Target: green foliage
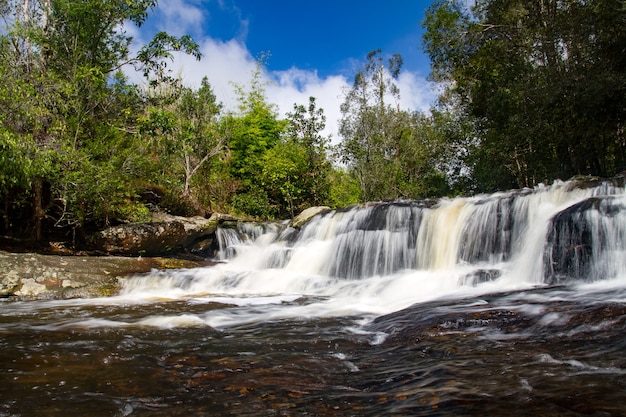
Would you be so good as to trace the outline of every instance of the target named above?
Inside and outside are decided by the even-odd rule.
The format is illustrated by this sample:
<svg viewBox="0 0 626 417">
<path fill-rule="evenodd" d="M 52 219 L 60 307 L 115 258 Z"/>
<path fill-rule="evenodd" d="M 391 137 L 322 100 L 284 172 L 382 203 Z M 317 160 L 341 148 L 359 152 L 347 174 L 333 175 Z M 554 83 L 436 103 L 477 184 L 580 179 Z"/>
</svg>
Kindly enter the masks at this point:
<svg viewBox="0 0 626 417">
<path fill-rule="evenodd" d="M 281 206 L 285 201 L 279 201 L 285 194 L 280 191 L 268 190 L 269 184 L 273 183 L 272 176 L 265 168 L 264 163 L 268 160 L 277 167 L 286 166 L 278 153 L 271 150 L 279 144 L 287 126 L 287 122 L 278 118 L 275 106 L 268 104 L 265 98 L 265 85 L 262 80 L 263 62 L 259 62 L 247 89 L 240 85 L 234 86 L 239 100 L 239 114 L 228 114 L 223 121 L 225 129 L 228 133 L 227 145 L 229 153 L 228 163 L 230 167 L 230 175 L 237 187 L 235 194 L 230 198 L 230 205 L 240 212 L 259 218 L 274 218 L 282 212 Z"/>
<path fill-rule="evenodd" d="M 343 138 L 340 149 L 341 160 L 348 166 L 351 174 L 358 182 L 361 189 L 360 195 L 363 201 L 386 199 L 427 197 L 447 194 L 447 183 L 438 158 L 442 153 L 441 148 L 444 144 L 429 125 L 431 120 L 416 113 L 400 110 L 397 101 L 400 93 L 395 81 L 399 73 L 402 62 L 401 56 L 393 55 L 385 65 L 381 55 L 381 50 L 370 52 L 362 70 L 357 73 L 352 89 L 347 94 L 341 108 L 342 114 L 340 133 Z M 389 104 L 390 99 L 396 103 Z"/>
<path fill-rule="evenodd" d="M 286 114 L 288 118 L 287 135 L 289 142 L 303 149 L 304 166 L 302 171 L 299 175 L 301 186 L 300 194 L 302 199 L 302 206 L 312 206 L 325 204 L 329 197 L 331 164 L 329 160 L 329 138 L 321 135 L 325 127 L 326 118 L 322 109 L 317 107 L 315 97 L 310 97 L 308 106 L 294 104 L 294 112 Z"/>
<path fill-rule="evenodd" d="M 119 168 L 110 161 L 95 161 L 83 150 L 64 149 L 57 154 L 56 169 L 48 178 L 51 182 L 53 194 L 56 196 L 54 208 L 50 212 L 55 214 L 56 226 L 61 227 L 77 227 L 92 223 L 100 227 L 108 225 L 112 222 L 146 220 L 148 212 L 144 206 L 138 203 L 136 193 L 129 177 L 120 174 Z"/>
<path fill-rule="evenodd" d="M 229 127 L 230 134 L 228 145 L 231 155 L 232 176 L 241 180 L 245 185 L 254 184 L 258 175 L 262 169 L 262 157 L 264 153 L 278 142 L 285 128 L 285 121 L 279 120 L 275 108 L 267 103 L 265 99 L 264 85 L 260 80 L 260 68 L 253 73 L 250 90 L 246 91 L 242 86 L 237 86 L 236 90 L 239 95 L 239 115 L 229 115 L 226 121 Z"/>
<path fill-rule="evenodd" d="M 163 101 L 161 107 L 149 107 L 143 116 L 138 118 L 140 132 L 148 138 L 166 176 L 171 176 L 176 182 L 175 188 L 180 189 L 180 196 L 184 199 L 190 199 L 192 192 L 192 181 L 201 168 L 210 163 L 210 159 L 217 156 L 223 152 L 227 136 L 225 128 L 226 124 L 221 122 L 218 118 L 222 106 L 216 102 L 216 98 L 208 81 L 205 76 L 199 89 L 181 88 L 173 100 Z"/>
<path fill-rule="evenodd" d="M 400 109 L 398 79 L 403 61 L 401 55 L 384 56 L 380 50 L 370 52 L 343 99 L 340 127 L 341 143 L 333 151 L 342 167 L 331 165 L 329 137 L 324 136 L 326 117 L 313 96 L 282 119 L 265 97 L 266 75 L 262 56 L 247 85 L 235 85 L 239 105 L 235 112 L 224 114 L 206 77 L 198 88 L 189 88 L 172 76 L 169 63 L 175 50 L 200 58 L 199 46 L 188 36 L 175 37 L 161 31 L 135 55 L 130 54 L 131 39 L 123 25 L 144 23 L 156 0 L 33 0 L 3 2 L 0 14 L 6 25 L 0 31 L 0 188 L 2 233 L 10 233 L 20 221 L 39 238 L 41 225 L 74 229 L 148 219 L 150 212 L 141 200 L 144 189 L 160 189 L 159 200 L 148 205 L 182 215 L 204 214 L 213 209 L 264 219 L 285 218 L 313 204 L 341 207 L 367 200 L 429 197 L 498 190 L 579 174 L 612 175 L 626 168 L 624 125 L 626 118 L 626 11 L 622 1 L 482 0 L 470 8 L 464 0 L 436 0 L 428 10 L 424 23 L 424 48 L 432 59 L 432 79 L 446 86 L 436 107 L 428 115 Z M 120 69 L 128 64 L 143 72 L 148 82 L 145 89 L 129 83 Z"/>
<path fill-rule="evenodd" d="M 343 168 L 334 168 L 329 175 L 330 186 L 329 193 L 329 197 L 326 204 L 332 208 L 343 208 L 358 203 L 362 200 L 360 187 L 357 179 Z"/>
<path fill-rule="evenodd" d="M 0 35 L 0 139 L 2 154 L 0 197 L 12 202 L 3 206 L 4 228 L 8 228 L 9 218 L 18 218 L 17 203 L 23 201 L 32 217 L 33 237 L 40 238 L 42 222 L 57 227 L 83 228 L 87 225 L 104 225 L 118 221 L 146 220 L 148 212 L 137 196 L 138 185 L 146 182 L 141 178 L 153 175 L 157 166 L 148 145 L 138 133 L 137 115 L 142 113 L 148 97 L 136 86 L 130 85 L 118 69 L 131 63 L 160 81 L 169 81 L 166 62 L 172 51 L 182 51 L 200 57 L 197 45 L 187 36 L 176 38 L 160 32 L 136 57 L 129 56 L 132 38 L 123 31 L 123 24 L 130 22 L 141 25 L 157 2 L 149 0 L 92 0 L 81 2 L 67 0 L 33 1 L 25 2 L 6 1 L 0 12 L 6 25 Z"/>
<path fill-rule="evenodd" d="M 425 20 L 424 46 L 431 59 L 434 79 L 448 83 L 448 90 L 442 99 L 458 103 L 461 111 L 474 128 L 473 136 L 478 139 L 468 158 L 477 189 L 487 191 L 509 186 L 531 186 L 540 182 L 582 174 L 610 176 L 626 168 L 626 148 L 624 140 L 623 125 L 626 115 L 626 62 L 623 52 L 626 48 L 626 10 L 619 0 L 568 1 L 544 0 L 522 1 L 482 0 L 469 10 L 461 1 L 438 1 L 431 6 Z"/>
<path fill-rule="evenodd" d="M 152 86 L 156 86 L 162 83 L 171 83 L 177 81 L 170 76 L 170 71 L 167 66 L 167 59 L 173 59 L 171 52 L 180 51 L 193 56 L 199 61 L 202 56 L 199 50 L 199 46 L 188 34 L 178 38 L 163 32 L 159 32 L 154 37 L 151 42 L 141 48 L 135 61 Z"/>
<path fill-rule="evenodd" d="M 307 191 L 305 182 L 308 174 L 308 167 L 305 148 L 295 143 L 280 142 L 266 152 L 263 157 L 263 167 L 260 174 L 260 184 L 267 190 L 267 194 L 279 209 L 278 216 L 283 217 L 289 216 L 293 219 L 299 210 L 306 208 L 304 202 L 304 195 Z"/>
<path fill-rule="evenodd" d="M 39 159 L 38 150 L 30 138 L 25 138 L 19 139 L 9 131 L 0 130 L 0 195 L 6 195 L 13 190 L 29 190 L 31 186 L 33 178 L 40 174 L 37 164 Z"/>
<path fill-rule="evenodd" d="M 254 185 L 253 186 L 249 186 L 245 192 L 240 192 L 232 196 L 230 203 L 236 214 L 241 214 L 245 216 L 251 216 L 260 219 L 276 219 L 278 211 L 276 207 L 272 204 L 266 191 L 258 186 Z"/>
</svg>

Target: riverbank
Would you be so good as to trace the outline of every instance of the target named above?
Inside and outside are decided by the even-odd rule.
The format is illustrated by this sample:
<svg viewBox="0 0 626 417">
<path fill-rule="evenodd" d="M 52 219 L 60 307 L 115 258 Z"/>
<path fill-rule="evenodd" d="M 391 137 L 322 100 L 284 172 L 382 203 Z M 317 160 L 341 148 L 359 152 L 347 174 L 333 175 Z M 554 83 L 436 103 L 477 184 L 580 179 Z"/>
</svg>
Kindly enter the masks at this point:
<svg viewBox="0 0 626 417">
<path fill-rule="evenodd" d="M 89 250 L 78 251 L 67 249 L 64 245 L 51 242 L 45 250 L 38 251 L 10 249 L 0 250 L 0 298 L 21 299 L 60 299 L 110 296 L 119 293 L 123 277 L 148 273 L 152 270 L 195 268 L 215 264 L 212 260 L 219 245 L 215 235 L 218 226 L 234 228 L 236 223 L 244 220 L 228 215 L 216 213 L 209 218 L 196 217 L 188 218 L 165 215 L 155 215 L 152 222 L 121 225 L 103 230 L 92 236 Z M 329 211 L 329 207 L 311 207 L 292 220 L 291 226 L 298 229 L 316 215 Z"/>
<path fill-rule="evenodd" d="M 191 268 L 208 265 L 213 262 L 160 257 L 84 256 L 72 256 L 31 253 L 20 253 L 0 251 L 0 297 L 15 299 L 61 299 L 87 297 L 99 297 L 117 294 L 121 288 L 121 278 L 149 272 L 154 269 L 170 269 Z"/>
</svg>

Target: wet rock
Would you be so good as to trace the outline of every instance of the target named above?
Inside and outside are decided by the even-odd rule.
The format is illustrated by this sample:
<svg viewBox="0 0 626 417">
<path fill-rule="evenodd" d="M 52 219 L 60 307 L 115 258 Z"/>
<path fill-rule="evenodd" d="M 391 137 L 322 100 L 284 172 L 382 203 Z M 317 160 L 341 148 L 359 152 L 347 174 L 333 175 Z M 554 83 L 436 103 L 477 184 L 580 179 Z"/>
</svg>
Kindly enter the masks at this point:
<svg viewBox="0 0 626 417">
<path fill-rule="evenodd" d="M 299 228 L 306 224 L 313 218 L 318 215 L 327 213 L 327 212 L 331 211 L 330 207 L 324 206 L 317 206 L 315 207 L 311 207 L 304 210 L 291 221 L 290 226 L 295 228 Z"/>
<path fill-rule="evenodd" d="M 621 200 L 610 197 L 592 197 L 566 208 L 553 217 L 549 226 L 546 246 L 544 250 L 544 281 L 549 284 L 560 284 L 572 280 L 594 279 L 596 275 L 605 273 L 596 262 L 601 256 L 602 251 L 612 245 L 608 245 L 611 238 L 609 231 L 618 228 L 611 225 L 611 220 L 624 208 Z"/>
<path fill-rule="evenodd" d="M 482 283 L 494 281 L 501 276 L 501 271 L 496 269 L 478 269 L 467 274 L 462 277 L 460 281 L 460 285 L 471 286 L 476 286 Z"/>
</svg>

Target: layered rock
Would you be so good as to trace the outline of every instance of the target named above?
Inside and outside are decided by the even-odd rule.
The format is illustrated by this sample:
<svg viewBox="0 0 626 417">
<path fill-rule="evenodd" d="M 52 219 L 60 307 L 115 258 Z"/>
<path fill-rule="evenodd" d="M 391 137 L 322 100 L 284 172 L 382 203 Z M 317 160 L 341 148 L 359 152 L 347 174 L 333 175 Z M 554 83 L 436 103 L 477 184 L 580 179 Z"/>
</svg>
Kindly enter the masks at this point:
<svg viewBox="0 0 626 417">
<path fill-rule="evenodd" d="M 156 213 L 151 223 L 130 223 L 109 228 L 96 233 L 89 238 L 89 243 L 92 249 L 106 254 L 128 256 L 190 256 L 200 259 L 212 258 L 218 248 L 214 234 L 219 224 L 228 221 L 236 221 L 237 219 L 231 216 L 215 213 L 208 219 L 200 216 L 188 218 Z"/>
</svg>

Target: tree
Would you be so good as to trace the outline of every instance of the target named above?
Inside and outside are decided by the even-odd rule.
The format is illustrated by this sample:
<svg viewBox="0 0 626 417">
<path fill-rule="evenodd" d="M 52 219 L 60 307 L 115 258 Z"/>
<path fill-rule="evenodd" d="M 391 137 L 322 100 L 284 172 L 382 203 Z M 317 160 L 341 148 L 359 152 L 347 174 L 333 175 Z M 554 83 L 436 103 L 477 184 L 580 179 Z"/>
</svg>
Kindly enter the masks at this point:
<svg viewBox="0 0 626 417">
<path fill-rule="evenodd" d="M 445 193 L 443 173 L 439 172 L 438 163 L 435 159 L 439 152 L 439 141 L 428 126 L 429 120 L 418 113 L 401 110 L 398 101 L 400 93 L 395 81 L 399 75 L 403 59 L 398 55 L 391 56 L 385 65 L 380 49 L 369 53 L 363 69 L 356 74 L 353 86 L 347 93 L 341 108 L 342 114 L 340 129 L 342 140 L 340 151 L 341 160 L 348 166 L 351 174 L 358 180 L 361 190 L 361 198 L 366 201 L 384 199 L 425 197 Z"/>
<path fill-rule="evenodd" d="M 330 187 L 329 177 L 331 170 L 331 165 L 328 155 L 330 139 L 321 133 L 325 127 L 326 118 L 322 108 L 317 108 L 315 97 L 310 97 L 308 106 L 294 104 L 294 113 L 287 113 L 288 122 L 287 133 L 289 142 L 296 146 L 300 146 L 305 150 L 306 169 L 302 173 L 303 203 L 311 206 L 324 204 L 328 200 Z"/>
<path fill-rule="evenodd" d="M 140 118 L 141 131 L 150 137 L 159 158 L 163 160 L 164 170 L 173 171 L 173 175 L 181 179 L 181 197 L 186 200 L 191 198 L 191 191 L 192 181 L 201 168 L 214 157 L 222 152 L 226 142 L 226 133 L 222 131 L 222 125 L 219 119 L 222 106 L 216 101 L 216 97 L 206 77 L 204 77 L 199 88 L 195 90 L 187 87 L 181 88 L 176 97 L 171 103 L 166 103 L 162 108 L 154 107 L 147 108 L 146 115 Z"/>
<path fill-rule="evenodd" d="M 228 143 L 230 169 L 232 178 L 239 183 L 238 190 L 231 200 L 231 204 L 235 210 L 260 218 L 273 218 L 278 214 L 276 202 L 272 202 L 261 179 L 264 166 L 264 154 L 279 143 L 285 129 L 286 124 L 285 120 L 279 120 L 275 106 L 268 104 L 265 97 L 265 83 L 263 79 L 263 61 L 259 60 L 253 73 L 249 86 L 235 85 L 235 89 L 239 99 L 238 114 L 228 114 L 224 121 L 227 125 L 230 133 Z"/>
<path fill-rule="evenodd" d="M 626 115 L 626 63 L 623 52 L 626 48 L 626 9 L 620 0 L 595 0 L 582 2 L 573 0 L 482 0 L 469 9 L 461 1 L 437 1 L 428 10 L 425 21 L 424 47 L 431 57 L 433 79 L 448 83 L 447 98 L 458 101 L 475 129 L 475 136 L 479 141 L 472 151 L 472 170 L 482 191 L 511 186 L 531 186 L 540 182 L 582 174 L 606 176 L 614 175 L 626 166 L 626 150 L 623 126 Z"/>
<path fill-rule="evenodd" d="M 389 195 L 391 171 L 393 170 L 388 162 L 393 160 L 396 154 L 392 148 L 394 140 L 391 125 L 397 110 L 386 103 L 387 98 L 398 99 L 399 91 L 393 80 L 398 76 L 402 61 L 400 55 L 394 55 L 385 66 L 380 49 L 369 53 L 363 69 L 356 73 L 352 88 L 346 93 L 345 100 L 341 106 L 342 118 L 340 122 L 340 134 L 342 138 L 342 162 L 348 164 L 358 179 L 362 190 L 362 198 L 369 200 L 385 198 Z"/>
<path fill-rule="evenodd" d="M 43 219 L 57 226 L 64 225 L 79 228 L 90 222 L 106 223 L 113 217 L 126 216 L 139 206 L 133 202 L 133 182 L 137 172 L 128 168 L 128 161 L 138 159 L 129 155 L 136 147 L 136 119 L 129 116 L 144 104 L 138 89 L 128 85 L 118 72 L 123 65 L 133 65 L 149 77 L 152 83 L 167 82 L 167 61 L 173 51 L 183 51 L 200 58 L 199 47 L 187 36 L 176 38 L 161 32 L 135 56 L 130 55 L 131 37 L 124 32 L 124 25 L 131 24 L 141 25 L 157 2 L 150 0 L 92 0 L 77 2 L 69 0 L 9 0 L 1 4 L 0 12 L 6 25 L 0 36 L 0 53 L 3 61 L 0 65 L 0 107 L 5 117 L 0 118 L 0 129 L 21 137 L 30 137 L 36 152 L 32 152 L 30 146 L 19 148 L 28 155 L 45 155 L 50 164 L 48 170 L 36 170 L 29 189 L 12 187 L 11 198 L 23 201 L 29 196 L 34 238 L 39 241 Z M 89 172 L 90 183 L 83 178 Z M 17 181 L 22 187 L 29 184 Z M 11 217 L 5 209 L 4 217 Z M 92 182 L 98 177 L 98 185 Z"/>
<path fill-rule="evenodd" d="M 263 166 L 260 176 L 261 182 L 270 200 L 276 208 L 276 216 L 295 218 L 296 210 L 304 209 L 307 192 L 306 181 L 308 170 L 307 148 L 299 144 L 281 141 L 264 153 L 263 160 Z"/>
</svg>

